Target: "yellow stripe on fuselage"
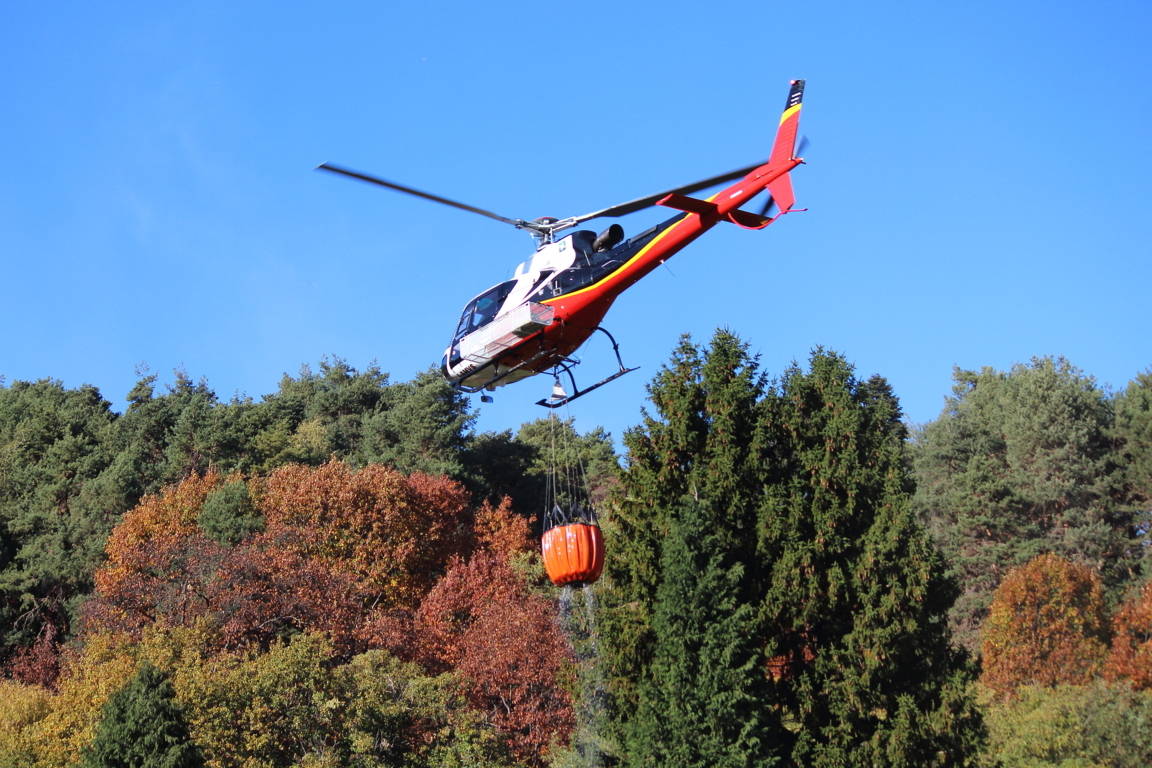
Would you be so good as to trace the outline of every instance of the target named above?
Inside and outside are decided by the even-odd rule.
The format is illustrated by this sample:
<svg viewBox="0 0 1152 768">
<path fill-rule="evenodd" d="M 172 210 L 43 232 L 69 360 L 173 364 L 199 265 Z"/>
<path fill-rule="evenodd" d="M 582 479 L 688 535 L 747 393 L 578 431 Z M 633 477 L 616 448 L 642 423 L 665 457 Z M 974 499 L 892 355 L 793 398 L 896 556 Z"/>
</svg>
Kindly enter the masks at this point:
<svg viewBox="0 0 1152 768">
<path fill-rule="evenodd" d="M 598 288 L 623 273 L 634 263 L 641 258 L 667 235 L 688 219 L 686 217 L 676 222 L 660 233 L 650 242 L 642 248 L 619 268 L 595 283 L 575 291 L 542 301 L 543 304 L 549 304 L 570 298 Z M 714 195 L 707 200 L 712 200 L 718 195 Z"/>
<path fill-rule="evenodd" d="M 541 304 L 548 304 L 578 295 L 597 288 L 618 276 L 645 254 L 669 233 L 687 220 L 690 215 L 699 215 L 689 213 L 688 215 L 671 225 L 659 234 L 619 268 L 595 283 L 570 293 L 542 301 Z M 713 202 L 726 190 L 721 190 L 705 198 L 705 202 Z"/>
<path fill-rule="evenodd" d="M 791 107 L 790 107 L 784 111 L 782 115 L 780 120 L 780 124 L 782 124 L 786 121 L 793 115 L 799 112 L 803 104 L 797 104 Z"/>
</svg>

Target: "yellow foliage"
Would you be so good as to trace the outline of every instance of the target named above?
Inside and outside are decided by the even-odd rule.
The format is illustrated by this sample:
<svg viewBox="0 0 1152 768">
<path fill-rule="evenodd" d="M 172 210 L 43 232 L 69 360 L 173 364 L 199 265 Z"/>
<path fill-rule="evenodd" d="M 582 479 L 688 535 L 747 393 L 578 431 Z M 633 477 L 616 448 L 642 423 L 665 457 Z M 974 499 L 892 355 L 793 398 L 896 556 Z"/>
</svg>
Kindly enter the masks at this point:
<svg viewBox="0 0 1152 768">
<path fill-rule="evenodd" d="M 96 635 L 88 638 L 82 650 L 66 662 L 61 675 L 58 693 L 49 700 L 47 713 L 26 730 L 37 768 L 67 768 L 74 765 L 84 747 L 91 742 L 104 705 L 112 694 L 125 685 L 135 672 L 136 664 L 134 649 L 124 636 Z"/>
<path fill-rule="evenodd" d="M 335 715 L 322 692 L 330 687 L 328 665 L 332 652 L 331 645 L 319 635 L 299 635 L 288 644 L 274 647 L 265 653 L 222 653 L 177 671 L 172 677 L 177 699 L 185 712 L 193 740 L 201 747 L 210 765 L 258 768 L 290 765 L 310 754 L 314 757 L 324 754 Z M 322 760 L 308 765 L 327 765 Z"/>
<path fill-rule="evenodd" d="M 74 765 L 93 737 L 107 700 L 134 676 L 139 660 L 146 660 L 177 678 L 187 678 L 192 670 L 201 667 L 211 635 L 203 623 L 189 628 L 151 627 L 137 642 L 125 635 L 95 634 L 85 637 L 82 648 L 67 657 L 62 670 L 57 693 L 9 681 L 0 681 L 0 766 L 34 766 L 38 768 L 64 768 Z"/>
<path fill-rule="evenodd" d="M 50 711 L 51 693 L 46 689 L 9 680 L 0 680 L 0 765 L 28 765 L 34 761 L 34 745 L 31 735 L 32 727 Z"/>
</svg>

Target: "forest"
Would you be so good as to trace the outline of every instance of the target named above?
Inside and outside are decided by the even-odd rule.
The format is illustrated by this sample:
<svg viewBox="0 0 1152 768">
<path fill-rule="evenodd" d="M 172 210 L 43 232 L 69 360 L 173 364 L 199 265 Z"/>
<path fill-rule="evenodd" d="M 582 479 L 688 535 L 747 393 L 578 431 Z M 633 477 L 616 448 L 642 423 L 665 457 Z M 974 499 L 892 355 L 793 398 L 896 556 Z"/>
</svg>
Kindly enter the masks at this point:
<svg viewBox="0 0 1152 768">
<path fill-rule="evenodd" d="M 473 407 L 431 370 L 406 381 L 330 359 L 283 378 L 272 395 L 222 401 L 204 380 L 140 378 L 120 414 L 98 389 L 51 380 L 0 382 L 0 766 L 426 767 L 731 766 L 1142 766 L 1152 764 L 1152 594 L 1147 536 L 1152 505 L 1152 370 L 1112 393 L 1062 357 L 1035 358 L 1006 370 L 955 370 L 953 390 L 935 421 L 906 424 L 896 394 L 881 375 L 862 377 L 844 355 L 818 347 L 805 362 L 769 371 L 739 336 L 720 330 L 705 343 L 685 337 L 650 381 L 643 419 L 624 435 L 622 456 L 602 428 L 582 434 L 563 418 L 528 421 L 516 432 L 476 432 Z M 603 578 L 592 586 L 558 589 L 546 579 L 538 546 L 546 480 L 556 447 L 584 469 L 608 550 Z"/>
</svg>

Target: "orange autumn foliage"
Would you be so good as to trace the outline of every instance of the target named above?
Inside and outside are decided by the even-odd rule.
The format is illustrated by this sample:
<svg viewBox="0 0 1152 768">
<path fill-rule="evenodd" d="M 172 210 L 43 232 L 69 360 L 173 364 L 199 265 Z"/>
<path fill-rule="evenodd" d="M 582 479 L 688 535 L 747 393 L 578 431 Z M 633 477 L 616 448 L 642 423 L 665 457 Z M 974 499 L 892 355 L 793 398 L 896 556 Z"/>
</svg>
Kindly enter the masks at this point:
<svg viewBox="0 0 1152 768">
<path fill-rule="evenodd" d="M 220 476 L 211 472 L 203 476 L 193 476 L 159 494 L 147 496 L 133 509 L 128 512 L 110 534 L 106 547 L 107 563 L 95 573 L 96 599 L 87 606 L 87 621 L 101 630 L 137 630 L 162 618 L 175 623 L 182 623 L 202 612 L 208 586 L 226 549 L 208 539 L 197 526 L 197 515 L 206 498 L 220 483 Z"/>
<path fill-rule="evenodd" d="M 460 484 L 447 478 L 416 473 L 409 476 L 384 465 L 371 465 L 356 471 L 337 460 L 315 468 L 296 465 L 284 466 L 269 477 L 257 506 L 266 518 L 265 543 L 354 576 L 376 605 L 414 607 L 443 571 L 450 557 L 466 550 L 470 533 L 467 523 L 469 495 Z"/>
<path fill-rule="evenodd" d="M 365 622 L 370 614 L 389 608 L 413 610 L 454 556 L 466 550 L 471 537 L 465 489 L 449 479 L 416 474 L 409 476 L 380 465 L 356 471 L 336 460 L 320 467 L 286 466 L 251 488 L 250 495 L 266 523 L 265 530 L 232 547 L 210 540 L 197 525 L 197 515 L 206 498 L 223 480 L 214 474 L 190 478 L 147 499 L 127 514 L 108 540 L 108 564 L 96 574 L 96 596 L 86 610 L 89 630 L 138 631 L 155 622 L 186 626 L 202 616 L 210 619 L 224 647 L 268 643 L 290 631 L 324 631 L 342 653 L 354 653 L 366 647 Z"/>
<path fill-rule="evenodd" d="M 1118 610 L 1113 620 L 1114 636 L 1110 652 L 1104 664 L 1104 676 L 1111 680 L 1125 680 L 1138 690 L 1152 689 L 1152 582 L 1144 585 L 1140 593 L 1125 602 Z"/>
<path fill-rule="evenodd" d="M 1105 654 L 1108 631 L 1102 587 L 1098 575 L 1087 566 L 1070 562 L 1052 553 L 1037 557 L 1007 574 L 996 591 L 984 628 L 982 681 L 997 693 L 1008 694 L 1023 685 L 1083 684 L 1092 679 L 1100 669 Z"/>
<path fill-rule="evenodd" d="M 513 512 L 510 498 L 505 496 L 497 507 L 485 501 L 475 513 L 475 526 L 477 547 L 488 551 L 507 561 L 520 554 L 535 551 L 537 545 L 532 533 L 528 519 Z"/>
</svg>

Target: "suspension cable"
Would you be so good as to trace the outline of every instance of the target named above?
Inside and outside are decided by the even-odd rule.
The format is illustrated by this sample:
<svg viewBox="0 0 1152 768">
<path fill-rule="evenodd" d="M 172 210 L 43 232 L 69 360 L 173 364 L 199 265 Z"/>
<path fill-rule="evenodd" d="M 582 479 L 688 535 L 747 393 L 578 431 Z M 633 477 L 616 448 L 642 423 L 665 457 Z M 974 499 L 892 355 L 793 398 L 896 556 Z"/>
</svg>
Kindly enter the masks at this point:
<svg viewBox="0 0 1152 768">
<path fill-rule="evenodd" d="M 563 424 L 554 410 L 549 416 L 549 450 L 545 489 L 544 529 L 573 522 L 596 523 L 596 518 L 583 459 L 576 439 L 562 443 L 563 437 L 561 433 L 566 428 L 575 435 L 574 421 L 569 404 L 565 404 L 565 419 Z"/>
</svg>

